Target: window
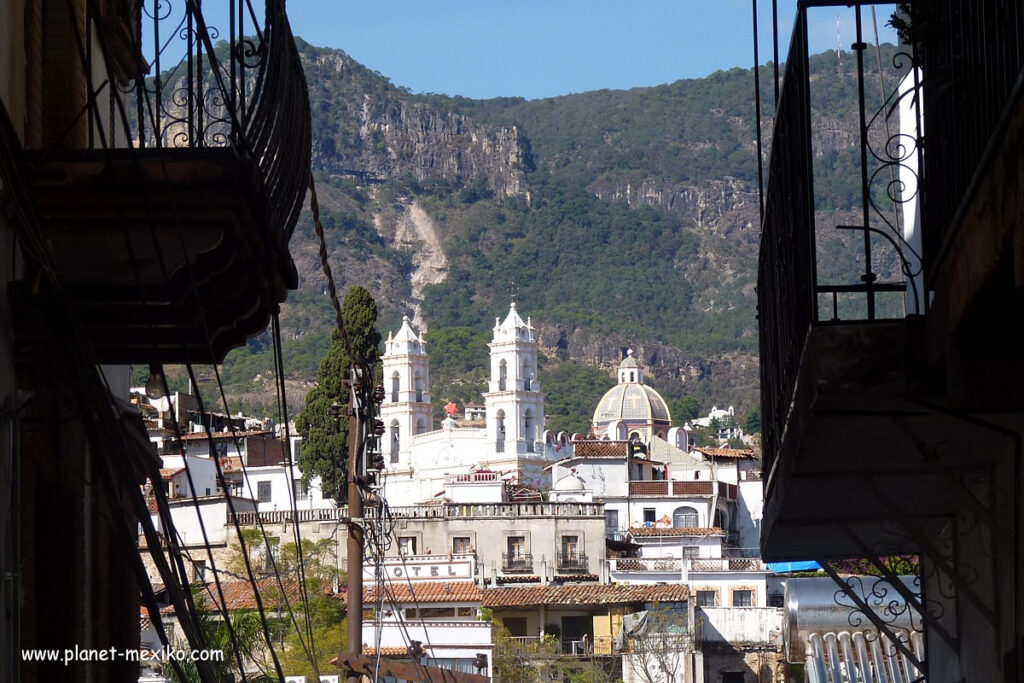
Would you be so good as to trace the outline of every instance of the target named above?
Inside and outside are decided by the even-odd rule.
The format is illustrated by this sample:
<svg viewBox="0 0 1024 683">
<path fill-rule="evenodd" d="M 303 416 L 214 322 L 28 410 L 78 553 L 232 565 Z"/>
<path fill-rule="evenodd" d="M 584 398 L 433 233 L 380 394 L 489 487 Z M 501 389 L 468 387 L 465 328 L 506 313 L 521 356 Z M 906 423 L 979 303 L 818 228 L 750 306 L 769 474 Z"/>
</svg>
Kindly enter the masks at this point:
<svg viewBox="0 0 1024 683">
<path fill-rule="evenodd" d="M 272 498 L 271 491 L 272 482 L 268 481 L 262 481 L 257 483 L 257 494 L 258 502 L 270 502 Z"/>
<path fill-rule="evenodd" d="M 678 528 L 693 528 L 699 526 L 699 515 L 695 508 L 688 506 L 683 506 L 674 510 L 673 515 L 673 527 Z"/>
<path fill-rule="evenodd" d="M 507 553 L 510 558 L 517 558 L 522 557 L 525 553 L 525 536 L 509 536 L 507 539 Z"/>
<path fill-rule="evenodd" d="M 422 418 L 418 418 L 416 425 L 416 434 L 420 434 L 427 431 L 425 422 Z"/>
<path fill-rule="evenodd" d="M 219 441 L 215 443 L 215 452 L 218 457 L 225 457 L 227 454 L 227 450 L 228 446 L 227 442 Z"/>
<path fill-rule="evenodd" d="M 683 557 L 694 558 L 698 558 L 700 555 L 700 550 L 698 546 L 686 546 L 683 548 L 682 555 Z"/>
<path fill-rule="evenodd" d="M 527 452 L 534 452 L 534 442 L 535 438 L 534 431 L 534 423 L 531 411 L 527 409 L 524 414 L 523 431 L 523 436 L 526 441 L 526 448 Z"/>
<path fill-rule="evenodd" d="M 471 537 L 454 537 L 452 540 L 452 552 L 455 554 L 467 554 L 472 552 Z"/>
<path fill-rule="evenodd" d="M 199 581 L 205 581 L 206 575 L 206 560 L 196 560 L 193 565 L 194 573 L 194 580 Z"/>
<path fill-rule="evenodd" d="M 390 454 L 391 458 L 391 463 L 399 463 L 399 425 L 397 420 L 393 420 L 390 426 L 391 432 Z"/>
<path fill-rule="evenodd" d="M 391 378 L 391 402 L 395 403 L 399 402 L 399 393 L 400 379 L 399 374 L 396 370 L 393 374 Z"/>
<path fill-rule="evenodd" d="M 399 553 L 403 555 L 415 555 L 417 546 L 416 537 L 410 536 L 404 536 L 398 538 Z"/>
<path fill-rule="evenodd" d="M 609 510 L 605 509 L 606 523 L 606 531 L 619 531 L 619 519 L 618 510 Z"/>
<path fill-rule="evenodd" d="M 499 365 L 498 388 L 499 391 L 505 391 L 507 382 L 507 364 L 505 360 L 502 360 Z"/>
<path fill-rule="evenodd" d="M 576 554 L 579 550 L 579 537 L 574 535 L 562 536 L 561 542 L 562 544 L 562 553 L 565 555 L 571 555 Z"/>
<path fill-rule="evenodd" d="M 210 496 L 211 494 L 211 490 L 210 488 L 206 488 L 205 490 L 205 494 L 206 496 Z"/>
<path fill-rule="evenodd" d="M 416 402 L 423 402 L 424 392 L 424 384 L 423 379 L 421 374 L 417 373 L 415 380 Z"/>
<path fill-rule="evenodd" d="M 717 602 L 716 597 L 716 591 L 710 590 L 697 590 L 697 606 L 706 607 L 715 607 Z"/>
<path fill-rule="evenodd" d="M 653 524 L 656 519 L 656 512 L 655 508 L 643 508 L 643 521 L 645 525 Z"/>
<path fill-rule="evenodd" d="M 753 590 L 734 590 L 732 593 L 732 602 L 734 607 L 749 607 L 753 606 Z"/>
<path fill-rule="evenodd" d="M 293 483 L 294 498 L 296 502 L 308 500 L 309 496 L 308 488 L 302 485 L 301 479 L 295 479 Z"/>
<path fill-rule="evenodd" d="M 523 638 L 528 636 L 527 623 L 526 617 L 502 617 L 501 622 L 511 637 L 518 638 Z"/>
<path fill-rule="evenodd" d="M 505 415 L 503 411 L 499 410 L 496 415 L 496 453 L 503 453 L 506 433 L 505 428 Z"/>
<path fill-rule="evenodd" d="M 457 616 L 462 617 L 474 617 L 476 610 L 472 607 L 464 607 L 457 607 L 456 612 Z"/>
</svg>

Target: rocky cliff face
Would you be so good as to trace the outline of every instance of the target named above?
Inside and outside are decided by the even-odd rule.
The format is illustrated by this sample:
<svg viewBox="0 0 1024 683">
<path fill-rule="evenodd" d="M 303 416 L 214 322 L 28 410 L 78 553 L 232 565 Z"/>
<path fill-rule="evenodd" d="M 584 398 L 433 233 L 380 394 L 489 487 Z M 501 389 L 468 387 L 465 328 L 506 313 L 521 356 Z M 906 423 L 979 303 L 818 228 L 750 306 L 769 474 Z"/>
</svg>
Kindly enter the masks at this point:
<svg viewBox="0 0 1024 683">
<path fill-rule="evenodd" d="M 373 180 L 410 177 L 420 182 L 444 180 L 460 186 L 481 182 L 497 195 L 518 194 L 523 188 L 526 172 L 532 164 L 528 139 L 518 128 L 484 125 L 460 114 L 434 107 L 389 84 L 381 76 L 372 74 L 342 53 L 319 54 L 307 63 L 312 100 L 320 105 L 314 115 L 315 140 L 314 165 L 329 172 L 341 174 L 358 174 Z"/>
<path fill-rule="evenodd" d="M 631 206 L 650 205 L 678 213 L 693 220 L 697 226 L 727 236 L 757 225 L 757 198 L 756 189 L 735 178 L 710 179 L 698 185 L 692 185 L 668 182 L 655 177 L 631 176 L 604 177 L 591 184 L 590 188 L 596 196 L 604 200 L 624 202 Z"/>
</svg>

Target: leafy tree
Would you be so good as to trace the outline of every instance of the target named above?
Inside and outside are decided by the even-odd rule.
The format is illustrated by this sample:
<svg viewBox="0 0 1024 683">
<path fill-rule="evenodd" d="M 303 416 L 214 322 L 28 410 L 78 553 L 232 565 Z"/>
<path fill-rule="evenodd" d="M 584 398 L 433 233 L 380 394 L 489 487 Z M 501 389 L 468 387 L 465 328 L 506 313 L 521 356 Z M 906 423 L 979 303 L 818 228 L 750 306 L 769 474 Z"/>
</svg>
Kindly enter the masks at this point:
<svg viewBox="0 0 1024 683">
<path fill-rule="evenodd" d="M 757 433 L 761 431 L 761 418 L 759 409 L 755 407 L 746 414 L 744 425 L 744 429 L 746 433 L 751 434 Z"/>
<path fill-rule="evenodd" d="M 345 345 L 339 333 L 335 332 L 332 336 L 330 349 L 321 362 L 317 374 L 317 386 L 307 394 L 302 412 L 296 420 L 296 428 L 303 439 L 299 447 L 298 464 L 303 473 L 303 485 L 308 485 L 312 478 L 321 476 L 323 494 L 339 501 L 346 500 L 347 491 L 349 426 L 348 422 L 349 392 L 345 382 L 348 378 L 351 364 Z M 342 315 L 353 352 L 369 364 L 376 376 L 380 357 L 380 335 L 376 330 L 377 306 L 369 292 L 361 286 L 354 286 L 348 291 L 343 302 Z M 341 406 L 341 420 L 331 415 L 331 408 L 335 404 Z"/>
<path fill-rule="evenodd" d="M 689 653 L 693 648 L 693 638 L 687 623 L 685 609 L 676 608 L 671 606 L 656 606 L 648 611 L 647 618 L 638 629 L 628 635 L 629 641 L 629 653 L 627 660 L 639 680 L 651 683 L 660 683 L 664 681 L 680 681 L 684 679 L 685 662 Z"/>
<path fill-rule="evenodd" d="M 678 425 L 691 420 L 700 415 L 700 404 L 698 400 L 691 396 L 684 396 L 673 402 L 671 407 L 673 419 Z"/>
<path fill-rule="evenodd" d="M 203 586 L 194 586 L 193 596 L 199 615 L 199 622 L 205 646 L 208 651 L 221 651 L 223 655 L 220 661 L 208 661 L 215 681 L 229 683 L 248 675 L 248 680 L 268 681 L 273 679 L 271 659 L 267 646 L 260 617 L 255 611 L 241 610 L 230 615 L 231 630 L 220 614 L 205 600 Z M 184 678 L 179 677 L 171 664 L 163 666 L 163 676 L 181 683 L 190 683 L 202 681 L 197 663 L 187 657 L 179 661 Z M 239 671 L 238 662 L 240 656 L 246 672 Z M 252 676 L 253 671 L 258 671 L 260 675 Z M 234 638 L 230 635 L 233 629 Z"/>
<path fill-rule="evenodd" d="M 495 683 L 533 683 L 537 681 L 567 681 L 571 683 L 610 683 L 615 679 L 594 659 L 590 661 L 577 656 L 563 655 L 557 635 L 546 633 L 542 639 L 524 641 L 511 637 L 508 631 L 499 622 L 492 625 L 492 637 L 494 644 L 494 655 L 493 670 Z"/>
</svg>

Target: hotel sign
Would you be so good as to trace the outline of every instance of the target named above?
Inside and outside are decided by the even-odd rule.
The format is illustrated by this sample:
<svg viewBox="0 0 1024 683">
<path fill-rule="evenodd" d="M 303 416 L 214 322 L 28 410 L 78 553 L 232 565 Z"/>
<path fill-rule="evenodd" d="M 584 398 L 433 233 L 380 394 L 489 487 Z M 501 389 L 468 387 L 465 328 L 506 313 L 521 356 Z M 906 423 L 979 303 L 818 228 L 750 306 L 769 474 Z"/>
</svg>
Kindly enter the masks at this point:
<svg viewBox="0 0 1024 683">
<path fill-rule="evenodd" d="M 382 566 L 384 575 L 392 580 L 411 581 L 432 581 L 473 580 L 475 576 L 475 559 L 474 555 L 428 556 L 419 555 L 399 557 L 384 557 Z M 363 571 L 364 580 L 373 580 L 376 575 L 376 564 L 364 564 Z"/>
</svg>

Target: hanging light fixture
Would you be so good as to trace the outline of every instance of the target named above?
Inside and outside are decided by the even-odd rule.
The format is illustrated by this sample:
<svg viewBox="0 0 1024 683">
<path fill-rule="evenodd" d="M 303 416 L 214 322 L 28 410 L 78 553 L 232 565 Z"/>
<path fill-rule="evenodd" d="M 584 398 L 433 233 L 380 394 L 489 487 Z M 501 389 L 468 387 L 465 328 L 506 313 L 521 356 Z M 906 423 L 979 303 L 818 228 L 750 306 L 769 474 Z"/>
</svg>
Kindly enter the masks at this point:
<svg viewBox="0 0 1024 683">
<path fill-rule="evenodd" d="M 149 376 L 145 386 L 147 397 L 151 399 L 158 399 L 166 396 L 166 379 L 163 372 L 162 365 L 157 363 L 150 363 Z"/>
</svg>

